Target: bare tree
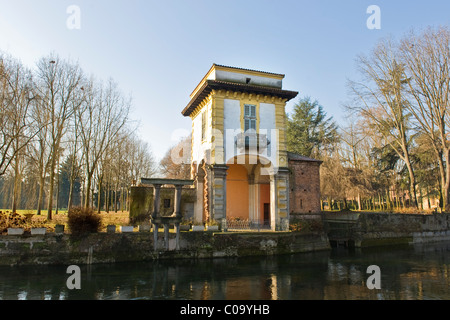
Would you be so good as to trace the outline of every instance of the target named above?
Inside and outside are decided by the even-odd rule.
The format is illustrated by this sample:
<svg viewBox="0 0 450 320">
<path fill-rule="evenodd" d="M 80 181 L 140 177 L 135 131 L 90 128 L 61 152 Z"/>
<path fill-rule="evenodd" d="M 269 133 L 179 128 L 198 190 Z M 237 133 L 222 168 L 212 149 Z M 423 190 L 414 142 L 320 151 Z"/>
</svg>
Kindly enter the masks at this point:
<svg viewBox="0 0 450 320">
<path fill-rule="evenodd" d="M 33 123 L 30 117 L 31 107 L 35 99 L 31 71 L 27 69 L 18 61 L 6 56 L 1 56 L 0 59 L 0 160 L 0 176 L 4 175 L 9 166 L 13 164 L 13 180 L 12 211 L 16 212 L 21 182 L 20 174 L 23 156 L 25 148 L 34 137 L 40 128 Z"/>
<path fill-rule="evenodd" d="M 361 200 L 361 196 L 368 193 L 370 183 L 369 166 L 364 159 L 368 159 L 367 155 L 361 151 L 361 146 L 367 138 L 365 132 L 358 129 L 359 125 L 357 121 L 352 121 L 355 119 L 351 119 L 346 127 L 340 127 L 341 132 L 340 137 L 341 142 L 340 147 L 338 150 L 341 156 L 341 160 L 347 169 L 346 173 L 349 179 L 347 190 L 351 191 L 357 200 L 358 210 L 362 210 Z"/>
<path fill-rule="evenodd" d="M 412 137 L 410 133 L 410 115 L 407 111 L 406 107 L 409 102 L 405 98 L 406 92 L 405 87 L 409 81 L 405 76 L 405 70 L 403 65 L 397 61 L 398 52 L 392 42 L 389 39 L 380 41 L 369 57 L 360 56 L 358 60 L 358 65 L 361 73 L 364 78 L 361 82 L 350 81 L 349 84 L 351 91 L 357 99 L 353 105 L 348 108 L 365 118 L 368 123 L 376 127 L 379 132 L 383 135 L 389 145 L 398 155 L 404 162 L 408 170 L 409 178 L 409 188 L 412 205 L 417 208 L 418 207 L 416 194 L 416 180 L 409 150 Z"/>
<path fill-rule="evenodd" d="M 177 179 L 190 179 L 190 173 L 191 169 L 190 162 L 190 152 L 185 152 L 191 150 L 191 138 L 190 136 L 180 140 L 176 145 L 170 148 L 160 162 L 160 168 L 161 172 L 166 178 Z"/>
<path fill-rule="evenodd" d="M 63 136 L 66 132 L 68 122 L 81 103 L 82 99 L 82 83 L 83 77 L 82 72 L 79 66 L 63 60 L 54 55 L 50 55 L 39 60 L 37 67 L 37 88 L 42 103 L 41 105 L 49 115 L 50 122 L 48 126 L 50 150 L 49 183 L 48 209 L 47 218 L 52 219 L 54 184 L 57 163 L 61 154 L 61 143 Z"/>
<path fill-rule="evenodd" d="M 95 84 L 92 80 L 85 90 L 87 95 L 82 107 L 78 110 L 77 114 L 79 125 L 79 133 L 82 144 L 82 148 L 84 155 L 84 165 L 85 183 L 84 206 L 89 208 L 89 202 L 91 198 L 91 188 L 94 173 L 98 166 L 100 160 L 119 132 L 127 123 L 130 109 L 130 101 L 124 98 L 118 90 L 116 84 L 110 79 L 105 86 Z"/>
<path fill-rule="evenodd" d="M 412 32 L 403 38 L 400 48 L 401 56 L 406 68 L 406 72 L 411 79 L 408 83 L 410 93 L 414 102 L 408 105 L 409 110 L 414 116 L 419 128 L 428 138 L 428 142 L 433 148 L 439 163 L 441 184 L 444 201 L 444 209 L 450 206 L 450 168 L 448 164 L 450 160 L 450 142 L 447 128 L 450 123 L 449 111 L 450 105 L 450 31 L 448 27 L 439 27 L 434 29 L 430 28 L 418 35 Z"/>
<path fill-rule="evenodd" d="M 0 58 L 0 176 L 4 175 L 6 171 L 17 154 L 23 150 L 39 130 L 30 120 L 30 110 L 34 97 L 33 88 L 30 71 L 24 68 L 21 63 L 9 57 L 2 55 Z"/>
<path fill-rule="evenodd" d="M 81 167 L 81 162 L 83 157 L 82 153 L 80 156 L 81 142 L 78 136 L 79 129 L 78 128 L 78 119 L 75 115 L 72 120 L 71 129 L 71 138 L 69 141 L 69 148 L 68 146 L 70 161 L 69 188 L 69 191 L 67 207 L 68 211 L 72 206 L 74 185 L 75 181 L 80 175 Z"/>
</svg>

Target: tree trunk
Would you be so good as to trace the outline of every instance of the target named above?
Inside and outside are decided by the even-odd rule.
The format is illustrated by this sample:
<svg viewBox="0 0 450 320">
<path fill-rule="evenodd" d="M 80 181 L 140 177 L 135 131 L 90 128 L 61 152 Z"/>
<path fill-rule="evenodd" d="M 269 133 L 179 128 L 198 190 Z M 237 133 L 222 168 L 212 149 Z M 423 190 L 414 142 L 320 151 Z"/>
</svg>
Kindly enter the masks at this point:
<svg viewBox="0 0 450 320">
<path fill-rule="evenodd" d="M 85 186 L 86 188 L 84 194 L 84 208 L 89 208 L 90 202 L 90 196 L 91 186 L 90 188 L 91 181 L 91 177 L 92 176 L 88 175 L 87 180 Z"/>
<path fill-rule="evenodd" d="M 60 184 L 59 186 L 60 181 L 59 176 L 60 176 L 58 172 L 57 179 L 56 184 L 57 182 L 56 189 L 56 204 L 55 215 L 57 215 L 59 210 L 59 192 Z M 59 163 L 58 166 L 59 168 Z"/>
<path fill-rule="evenodd" d="M 38 178 L 40 179 L 39 188 L 39 193 L 38 197 L 37 210 L 36 214 L 39 215 L 41 215 L 42 201 L 43 203 L 44 189 L 45 177 L 41 176 Z"/>
<path fill-rule="evenodd" d="M 449 207 L 450 199 L 450 167 L 449 163 L 450 159 L 450 148 L 449 148 L 445 150 L 446 169 L 446 180 L 444 185 L 443 196 L 443 203 L 442 210 L 444 211 L 448 211 Z"/>
<path fill-rule="evenodd" d="M 446 175 L 447 173 L 444 165 L 444 161 L 442 157 L 442 153 L 436 150 L 439 167 L 440 179 L 440 189 L 442 190 L 446 190 L 446 181 L 449 179 L 446 179 Z M 427 186 L 427 193 L 429 192 Z M 431 210 L 431 207 L 430 208 Z"/>
<path fill-rule="evenodd" d="M 428 185 L 426 188 L 427 195 L 428 209 L 429 210 L 431 210 L 431 203 L 429 191 Z"/>
<path fill-rule="evenodd" d="M 117 203 L 117 182 L 114 187 L 114 211 L 116 214 L 118 210 Z"/>
<path fill-rule="evenodd" d="M 104 197 L 105 201 L 104 209 L 106 213 L 109 213 L 109 198 L 108 194 L 109 192 L 109 184 L 106 184 L 105 189 L 105 193 Z"/>
<path fill-rule="evenodd" d="M 20 185 L 19 187 L 20 180 L 19 163 L 18 155 L 16 153 L 15 160 L 14 175 L 13 192 L 12 207 L 12 211 L 13 213 L 16 212 L 17 208 L 18 197 Z"/>
<path fill-rule="evenodd" d="M 122 185 L 121 190 L 121 201 L 120 203 L 121 207 L 121 211 L 123 212 L 125 208 L 124 207 L 125 200 L 124 189 Z"/>
<path fill-rule="evenodd" d="M 72 206 L 73 190 L 75 179 L 75 161 L 76 163 L 75 157 L 72 157 L 72 161 L 71 172 L 69 180 L 69 195 L 67 207 L 67 208 L 69 211 Z"/>
<path fill-rule="evenodd" d="M 73 189 L 74 182 L 71 178 L 69 185 L 69 194 L 68 199 L 67 210 L 69 211 L 72 206 Z"/>
<path fill-rule="evenodd" d="M 52 213 L 53 201 L 54 185 L 54 181 L 56 162 L 52 160 L 51 167 L 49 183 L 49 194 L 47 210 L 48 208 L 47 217 L 48 220 L 52 220 Z"/>
<path fill-rule="evenodd" d="M 58 214 L 59 208 L 59 178 L 60 174 L 58 171 L 58 175 L 56 177 L 56 205 L 55 214 Z M 59 168 L 59 158 L 58 161 L 57 168 Z"/>
<path fill-rule="evenodd" d="M 348 204 L 346 198 L 344 198 L 343 201 L 344 205 L 343 206 L 343 210 L 348 210 Z"/>
<path fill-rule="evenodd" d="M 101 179 L 97 179 L 99 180 L 98 183 L 98 194 L 97 199 L 98 197 L 97 202 L 97 213 L 100 214 L 101 210 L 101 191 L 102 193 L 101 186 Z"/>
<path fill-rule="evenodd" d="M 408 170 L 410 182 L 409 185 L 410 193 L 411 205 L 415 207 L 416 208 L 418 208 L 418 206 L 416 190 L 415 191 L 416 184 L 414 172 L 408 156 L 406 156 L 406 165 Z M 450 171 L 447 173 L 450 174 Z"/>
</svg>

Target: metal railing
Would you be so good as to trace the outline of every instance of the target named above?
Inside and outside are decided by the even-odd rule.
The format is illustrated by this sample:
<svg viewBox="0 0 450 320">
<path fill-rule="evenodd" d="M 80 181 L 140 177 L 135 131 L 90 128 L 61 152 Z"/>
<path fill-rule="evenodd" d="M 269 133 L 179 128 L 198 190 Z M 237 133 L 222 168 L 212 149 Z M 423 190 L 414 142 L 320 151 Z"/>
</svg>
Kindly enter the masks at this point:
<svg viewBox="0 0 450 320">
<path fill-rule="evenodd" d="M 265 221 L 257 220 L 253 221 L 248 219 L 227 219 L 226 221 L 227 225 L 227 227 L 226 225 L 228 231 L 254 231 L 269 230 L 271 229 L 269 220 L 263 220 Z"/>
</svg>

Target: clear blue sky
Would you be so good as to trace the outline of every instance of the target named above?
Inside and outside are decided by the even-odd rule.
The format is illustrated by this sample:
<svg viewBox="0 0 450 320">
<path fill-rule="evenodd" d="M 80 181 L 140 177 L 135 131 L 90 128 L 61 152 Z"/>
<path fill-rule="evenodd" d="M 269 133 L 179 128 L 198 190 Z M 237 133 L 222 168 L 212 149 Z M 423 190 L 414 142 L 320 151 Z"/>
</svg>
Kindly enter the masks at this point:
<svg viewBox="0 0 450 320">
<path fill-rule="evenodd" d="M 171 138 L 174 132 L 191 132 L 190 119 L 182 116 L 181 111 L 189 101 L 189 95 L 213 63 L 286 74 L 283 84 L 284 89 L 299 91 L 299 97 L 308 96 L 319 101 L 327 113 L 339 122 L 343 120 L 342 104 L 347 98 L 346 82 L 348 78 L 355 79 L 355 59 L 358 54 L 368 53 L 379 38 L 389 35 L 400 37 L 409 30 L 450 23 L 450 0 L 407 1 L 361 0 L 322 1 L 282 0 L 187 0 L 173 1 L 127 0 L 0 0 L 0 49 L 9 53 L 31 66 L 41 57 L 54 52 L 65 58 L 77 60 L 85 71 L 101 79 L 113 78 L 124 92 L 132 94 L 134 110 L 131 117 L 140 123 L 139 136 L 150 144 L 153 153 L 158 160 L 176 142 Z M 378 5 L 381 10 L 381 30 L 369 30 L 365 24 L 369 16 L 366 12 L 368 5 Z M 70 15 L 66 11 L 71 4 L 80 8 L 80 29 L 68 29 L 66 23 Z M 291 110 L 297 99 L 288 103 L 287 112 Z"/>
</svg>

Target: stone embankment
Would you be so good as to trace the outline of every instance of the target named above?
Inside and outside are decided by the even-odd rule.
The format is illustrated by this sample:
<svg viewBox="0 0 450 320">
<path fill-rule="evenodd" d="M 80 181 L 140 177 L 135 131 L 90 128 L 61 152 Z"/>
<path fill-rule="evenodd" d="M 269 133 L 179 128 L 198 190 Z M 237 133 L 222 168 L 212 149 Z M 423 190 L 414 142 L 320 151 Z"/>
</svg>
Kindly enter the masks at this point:
<svg viewBox="0 0 450 320">
<path fill-rule="evenodd" d="M 401 244 L 410 244 L 431 242 L 438 241 L 450 241 L 450 214 L 430 214 L 426 215 L 418 214 L 404 214 L 360 212 L 347 212 L 345 213 L 327 213 L 325 216 L 325 225 L 327 230 L 327 234 L 331 243 L 344 243 L 350 246 L 361 247 Z"/>
<path fill-rule="evenodd" d="M 276 255 L 318 251 L 330 249 L 334 242 L 356 247 L 364 247 L 400 244 L 412 244 L 439 241 L 450 241 L 450 214 L 434 214 L 430 215 L 350 212 L 348 213 L 327 213 L 323 215 L 324 231 L 306 232 L 243 232 L 181 231 L 177 242 L 176 233 L 168 233 L 167 242 L 164 232 L 158 233 L 156 247 L 154 243 L 154 235 L 148 228 L 138 232 L 118 232 L 94 233 L 79 237 L 65 233 L 27 234 L 8 235 L 0 236 L 0 265 L 60 264 L 64 265 L 77 264 L 107 263 L 133 261 L 148 261 L 160 259 L 187 259 Z"/>
<path fill-rule="evenodd" d="M 175 250 L 175 233 L 169 233 L 169 250 L 165 250 L 164 236 L 162 232 L 158 239 L 157 250 L 154 250 L 153 233 L 147 232 L 117 233 L 94 233 L 81 237 L 74 237 L 69 234 L 58 234 L 50 233 L 43 235 L 12 235 L 0 236 L 0 265 L 63 264 L 61 265 L 80 264 L 105 263 L 132 261 L 148 261 L 158 259 L 167 259 L 233 257 L 256 255 L 270 255 L 317 251 L 331 249 L 325 233 L 274 232 L 238 232 L 234 233 L 194 232 L 180 232 L 179 250 Z"/>
</svg>

